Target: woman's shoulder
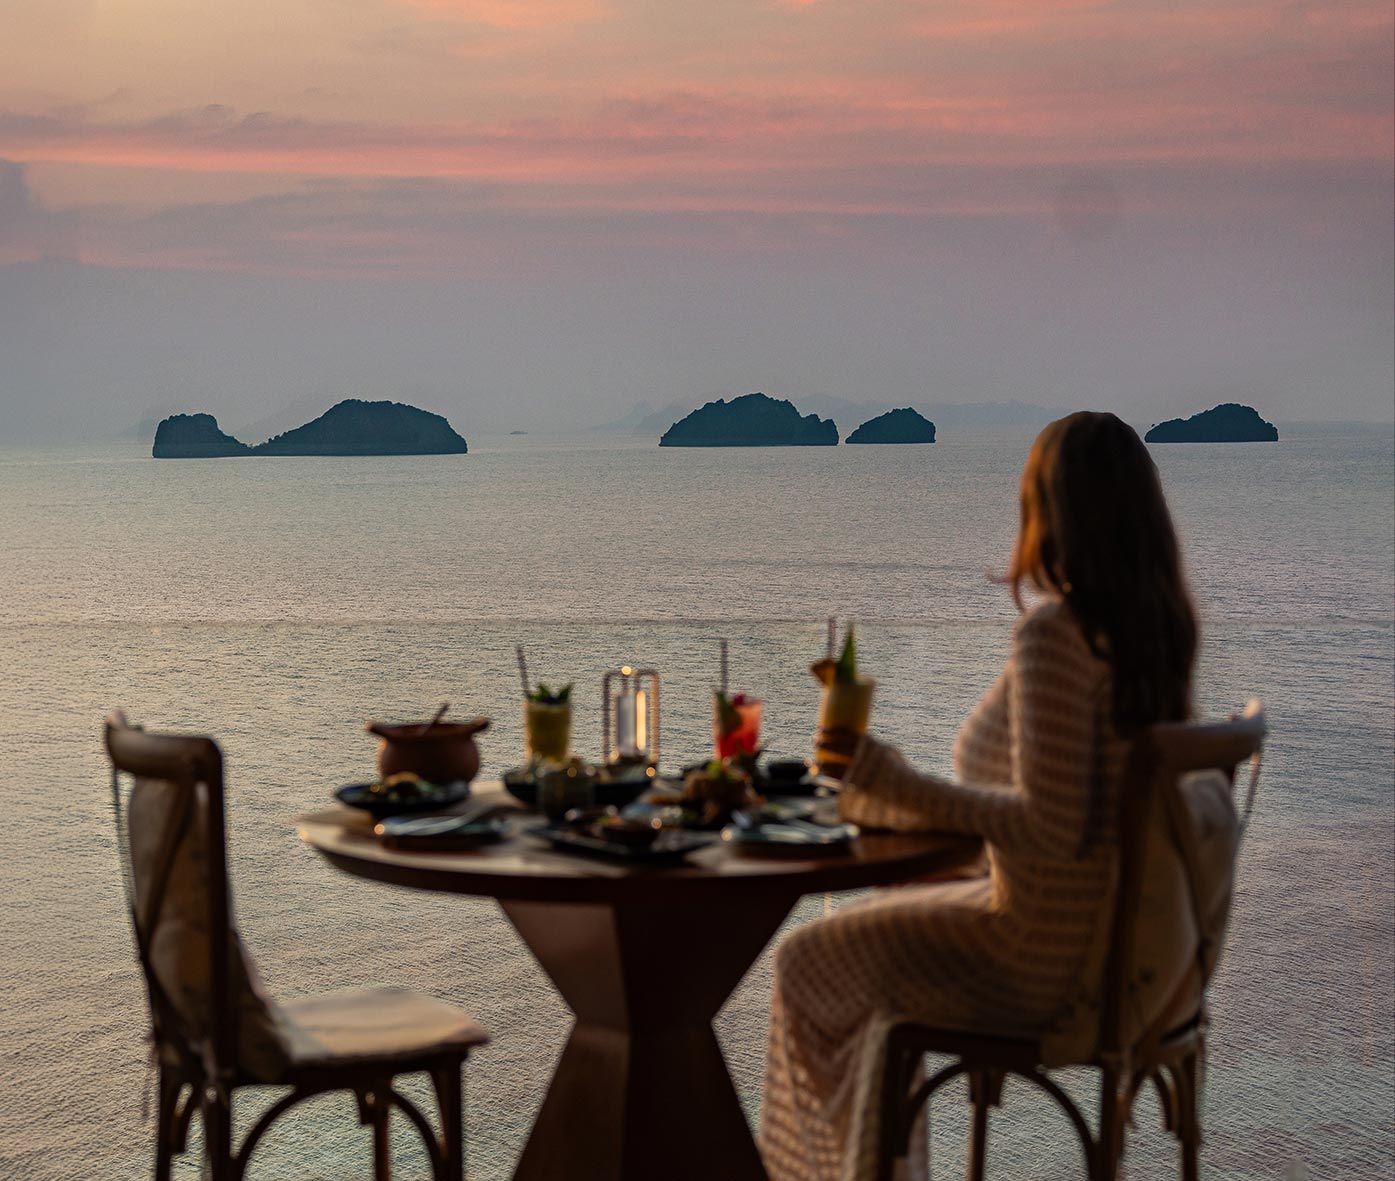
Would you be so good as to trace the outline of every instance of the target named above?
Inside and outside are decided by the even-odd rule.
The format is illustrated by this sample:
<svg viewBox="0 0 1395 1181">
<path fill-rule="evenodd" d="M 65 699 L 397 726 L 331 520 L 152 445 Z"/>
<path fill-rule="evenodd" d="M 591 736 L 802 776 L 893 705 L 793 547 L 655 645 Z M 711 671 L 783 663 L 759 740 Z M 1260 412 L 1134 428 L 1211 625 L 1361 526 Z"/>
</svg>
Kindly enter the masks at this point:
<svg viewBox="0 0 1395 1181">
<path fill-rule="evenodd" d="M 1087 640 L 1076 615 L 1063 598 L 1052 596 L 1042 599 L 1023 612 L 1019 617 L 1014 628 L 1014 637 L 1018 646 L 1049 646 L 1075 656 L 1085 657 L 1093 661 L 1100 659 Z"/>
<path fill-rule="evenodd" d="M 1056 595 L 1042 597 L 1023 610 L 1017 618 L 1015 630 L 1018 635 L 1027 632 L 1047 632 L 1055 630 L 1073 630 L 1078 634 L 1080 629 L 1073 612 L 1064 599 Z"/>
</svg>

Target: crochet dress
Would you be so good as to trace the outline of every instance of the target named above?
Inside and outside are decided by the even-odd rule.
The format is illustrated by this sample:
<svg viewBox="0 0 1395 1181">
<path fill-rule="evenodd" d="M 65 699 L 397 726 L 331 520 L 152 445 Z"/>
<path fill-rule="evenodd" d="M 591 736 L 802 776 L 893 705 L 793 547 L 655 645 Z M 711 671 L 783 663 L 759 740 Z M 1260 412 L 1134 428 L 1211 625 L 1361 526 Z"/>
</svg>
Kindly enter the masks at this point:
<svg viewBox="0 0 1395 1181">
<path fill-rule="evenodd" d="M 871 737 L 863 739 L 846 778 L 840 804 L 844 817 L 868 827 L 972 833 L 985 837 L 990 872 L 976 879 L 888 889 L 795 931 L 777 952 L 760 1144 L 771 1181 L 858 1181 L 874 1177 L 885 1039 L 890 1027 L 901 1021 L 1004 1034 L 1037 1034 L 1049 1029 L 1081 997 L 1089 950 L 1108 917 L 1112 878 L 1113 802 L 1127 750 L 1109 722 L 1109 667 L 1090 650 L 1069 608 L 1052 598 L 1018 619 L 1010 662 L 961 729 L 955 749 L 955 782 L 911 770 L 895 749 Z M 913 1142 L 911 1174 L 924 1167 L 917 1136 Z M 1095 836 L 1082 856 L 1086 831 Z"/>
</svg>

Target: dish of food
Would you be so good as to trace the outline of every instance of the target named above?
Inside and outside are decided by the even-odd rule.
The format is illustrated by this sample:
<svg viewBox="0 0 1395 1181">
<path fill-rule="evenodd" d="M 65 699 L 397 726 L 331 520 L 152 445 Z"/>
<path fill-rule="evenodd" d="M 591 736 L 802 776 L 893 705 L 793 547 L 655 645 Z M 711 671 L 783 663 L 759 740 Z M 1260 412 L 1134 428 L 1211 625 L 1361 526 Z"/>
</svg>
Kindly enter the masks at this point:
<svg viewBox="0 0 1395 1181">
<path fill-rule="evenodd" d="M 763 804 L 766 800 L 754 790 L 751 774 L 731 761 L 714 760 L 700 769 L 690 770 L 684 777 L 680 805 L 696 812 L 696 822 L 699 827 L 719 827 L 729 819 L 734 811 Z"/>
<path fill-rule="evenodd" d="M 410 772 L 400 772 L 377 782 L 349 784 L 338 789 L 335 794 L 342 803 L 367 812 L 378 820 L 395 815 L 443 809 L 466 799 L 470 792 L 469 783 L 462 781 L 440 784 L 431 783 Z"/>
<path fill-rule="evenodd" d="M 612 769 L 602 769 L 594 780 L 593 795 L 595 803 L 600 806 L 622 808 L 634 801 L 656 781 L 651 768 L 642 765 Z M 538 807 L 538 787 L 535 769 L 529 764 L 504 772 L 502 780 L 506 790 L 529 809 Z"/>
<path fill-rule="evenodd" d="M 655 819 L 627 816 L 613 809 L 589 809 L 569 814 L 567 821 L 536 826 L 528 831 L 560 849 L 615 858 L 635 863 L 660 863 L 680 860 L 689 853 L 712 843 L 715 835 L 664 826 Z"/>
</svg>

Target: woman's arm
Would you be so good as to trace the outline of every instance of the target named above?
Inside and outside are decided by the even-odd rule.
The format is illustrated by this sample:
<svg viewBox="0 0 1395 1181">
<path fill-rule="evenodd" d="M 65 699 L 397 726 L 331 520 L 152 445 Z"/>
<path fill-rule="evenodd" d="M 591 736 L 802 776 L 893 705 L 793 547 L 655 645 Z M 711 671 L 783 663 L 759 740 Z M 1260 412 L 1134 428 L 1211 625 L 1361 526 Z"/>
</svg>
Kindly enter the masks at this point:
<svg viewBox="0 0 1395 1181">
<path fill-rule="evenodd" d="M 1048 604 L 1023 617 L 1016 628 L 1008 678 L 1012 783 L 1003 787 L 981 787 L 957 783 L 913 770 L 893 747 L 870 737 L 863 740 L 846 776 L 839 809 L 844 818 L 868 826 L 907 830 L 939 830 L 978 834 L 1004 849 L 1034 853 L 1057 852 L 1078 846 L 1088 809 L 1094 757 L 1096 703 L 1103 681 L 1103 668 L 1086 646 L 1064 604 Z"/>
</svg>

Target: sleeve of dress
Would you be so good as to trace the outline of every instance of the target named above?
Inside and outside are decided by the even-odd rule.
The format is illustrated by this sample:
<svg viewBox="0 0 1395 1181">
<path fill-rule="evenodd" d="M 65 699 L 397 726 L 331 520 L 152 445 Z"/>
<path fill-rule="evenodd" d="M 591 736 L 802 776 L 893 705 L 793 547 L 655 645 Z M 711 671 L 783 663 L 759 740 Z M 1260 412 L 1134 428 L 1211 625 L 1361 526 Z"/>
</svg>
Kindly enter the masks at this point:
<svg viewBox="0 0 1395 1181">
<path fill-rule="evenodd" d="M 864 825 L 906 831 L 938 830 L 976 834 L 1007 850 L 1054 852 L 1077 846 L 1086 823 L 1094 764 L 1095 708 L 1101 683 L 1100 664 L 1090 653 L 1074 624 L 1062 608 L 1035 611 L 1022 619 L 1016 629 L 1008 679 L 1012 784 L 987 787 L 960 783 L 915 771 L 895 748 L 870 736 L 863 740 L 847 773 L 839 810 L 844 818 Z"/>
</svg>

